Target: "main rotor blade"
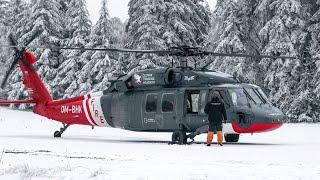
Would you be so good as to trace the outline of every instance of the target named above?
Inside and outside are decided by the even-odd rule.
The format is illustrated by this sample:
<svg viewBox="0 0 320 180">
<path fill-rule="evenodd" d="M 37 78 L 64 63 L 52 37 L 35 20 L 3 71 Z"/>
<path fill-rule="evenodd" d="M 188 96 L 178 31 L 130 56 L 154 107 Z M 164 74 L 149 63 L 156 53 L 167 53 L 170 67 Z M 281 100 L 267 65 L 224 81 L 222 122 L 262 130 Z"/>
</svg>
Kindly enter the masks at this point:
<svg viewBox="0 0 320 180">
<path fill-rule="evenodd" d="M 89 48 L 71 47 L 66 47 L 48 46 L 26 46 L 28 47 L 23 46 L 5 45 L 0 45 L 0 47 L 9 48 L 27 48 L 42 49 L 46 49 L 65 50 L 71 50 L 90 51 L 101 51 L 116 52 L 129 53 L 133 53 L 152 54 L 172 54 L 177 52 L 181 52 L 183 51 L 175 50 L 137 50 L 127 49 L 109 48 Z"/>
<path fill-rule="evenodd" d="M 303 59 L 316 60 L 320 60 L 320 58 L 309 58 L 305 57 L 289 56 L 282 56 L 260 55 L 252 55 L 248 54 L 232 53 L 218 53 L 206 51 L 202 53 L 205 55 L 210 55 L 220 57 L 242 57 L 251 58 L 264 59 L 262 58 L 276 59 L 280 58 L 281 59 Z M 202 69 L 206 69 L 214 60 L 210 60 L 207 64 L 202 67 Z"/>
<path fill-rule="evenodd" d="M 252 55 L 248 54 L 232 53 L 221 53 L 209 52 L 205 52 L 213 56 L 226 57 L 241 57 L 258 58 L 260 59 L 265 58 L 272 58 L 279 59 L 277 58 L 286 59 L 300 59 L 304 57 L 290 56 L 280 56 L 274 55 L 276 56 L 266 55 Z M 317 58 L 310 58 L 313 59 L 319 59 Z"/>
</svg>

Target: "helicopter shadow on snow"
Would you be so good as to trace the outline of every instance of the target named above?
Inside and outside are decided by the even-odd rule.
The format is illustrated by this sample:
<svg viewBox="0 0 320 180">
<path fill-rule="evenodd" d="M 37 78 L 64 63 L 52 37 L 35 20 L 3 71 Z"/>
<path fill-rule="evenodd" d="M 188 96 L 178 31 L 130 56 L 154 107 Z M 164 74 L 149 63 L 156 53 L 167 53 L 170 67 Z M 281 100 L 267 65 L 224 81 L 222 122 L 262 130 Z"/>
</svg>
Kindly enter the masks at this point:
<svg viewBox="0 0 320 180">
<path fill-rule="evenodd" d="M 122 144 L 126 143 L 137 144 L 160 144 L 173 145 L 169 142 L 171 141 L 161 140 L 141 139 L 113 139 L 97 137 L 96 136 L 90 137 L 81 137 L 83 136 L 77 137 L 73 137 L 69 136 L 58 139 L 51 137 L 43 135 L 0 135 L 0 138 L 7 138 L 20 139 L 41 140 L 45 140 L 64 141 L 83 142 L 104 143 L 117 143 Z M 289 145 L 287 144 L 273 143 L 245 142 L 238 142 L 234 143 L 230 142 L 226 142 L 223 144 L 227 145 L 238 146 L 276 146 Z M 186 145 L 205 145 L 205 142 L 196 141 L 188 144 Z M 212 143 L 215 144 L 215 142 Z"/>
</svg>

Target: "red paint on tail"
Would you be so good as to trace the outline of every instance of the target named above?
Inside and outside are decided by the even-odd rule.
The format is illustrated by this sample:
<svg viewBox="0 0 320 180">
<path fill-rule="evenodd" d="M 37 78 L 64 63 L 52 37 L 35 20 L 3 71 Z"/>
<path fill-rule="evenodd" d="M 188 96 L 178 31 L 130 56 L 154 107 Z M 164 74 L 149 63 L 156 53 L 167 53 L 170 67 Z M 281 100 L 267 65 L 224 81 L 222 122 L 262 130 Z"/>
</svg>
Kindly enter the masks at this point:
<svg viewBox="0 0 320 180">
<path fill-rule="evenodd" d="M 27 89 L 31 98 L 37 103 L 35 104 L 45 104 L 52 101 L 53 100 L 48 90 L 44 84 L 41 80 L 35 69 L 31 68 L 27 66 L 21 61 L 19 61 L 19 65 L 21 70 L 23 74 L 23 83 Z M 36 58 L 32 53 L 25 51 L 24 54 L 27 60 L 30 64 L 34 64 L 36 62 Z"/>
</svg>

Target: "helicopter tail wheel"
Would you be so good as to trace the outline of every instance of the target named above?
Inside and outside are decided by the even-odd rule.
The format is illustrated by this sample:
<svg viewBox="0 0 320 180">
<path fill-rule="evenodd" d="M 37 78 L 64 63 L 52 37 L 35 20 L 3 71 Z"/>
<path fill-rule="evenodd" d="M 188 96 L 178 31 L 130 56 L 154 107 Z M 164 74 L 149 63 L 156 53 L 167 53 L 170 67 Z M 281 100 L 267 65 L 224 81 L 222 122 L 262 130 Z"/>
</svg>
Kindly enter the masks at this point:
<svg viewBox="0 0 320 180">
<path fill-rule="evenodd" d="M 61 135 L 60 131 L 55 131 L 54 134 L 55 139 L 56 138 L 60 138 L 62 134 Z"/>
<path fill-rule="evenodd" d="M 225 134 L 224 137 L 226 142 L 238 142 L 239 140 L 239 134 Z"/>
<path fill-rule="evenodd" d="M 61 136 L 64 132 L 70 125 L 71 124 L 63 124 L 63 127 L 59 129 L 61 130 L 59 131 L 55 131 L 54 134 L 55 139 L 56 138 L 60 138 Z"/>
<path fill-rule="evenodd" d="M 183 144 L 187 144 L 187 136 L 185 131 L 181 130 L 175 130 L 172 135 L 172 143 L 174 144 L 178 144 L 182 145 Z"/>
</svg>

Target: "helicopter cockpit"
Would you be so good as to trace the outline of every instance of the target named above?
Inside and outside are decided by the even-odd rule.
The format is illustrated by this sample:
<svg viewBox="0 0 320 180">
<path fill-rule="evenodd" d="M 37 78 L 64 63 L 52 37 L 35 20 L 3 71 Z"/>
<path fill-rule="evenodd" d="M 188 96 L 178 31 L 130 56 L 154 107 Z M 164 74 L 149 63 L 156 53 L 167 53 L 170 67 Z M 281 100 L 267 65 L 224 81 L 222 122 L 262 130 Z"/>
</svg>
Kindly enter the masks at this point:
<svg viewBox="0 0 320 180">
<path fill-rule="evenodd" d="M 250 106 L 248 107 L 255 105 L 270 104 L 270 102 L 267 97 L 266 95 L 260 87 L 256 86 L 248 85 L 244 85 L 246 86 L 242 88 L 228 89 L 228 92 L 231 98 L 233 105 L 238 107 L 245 106 Z"/>
</svg>

